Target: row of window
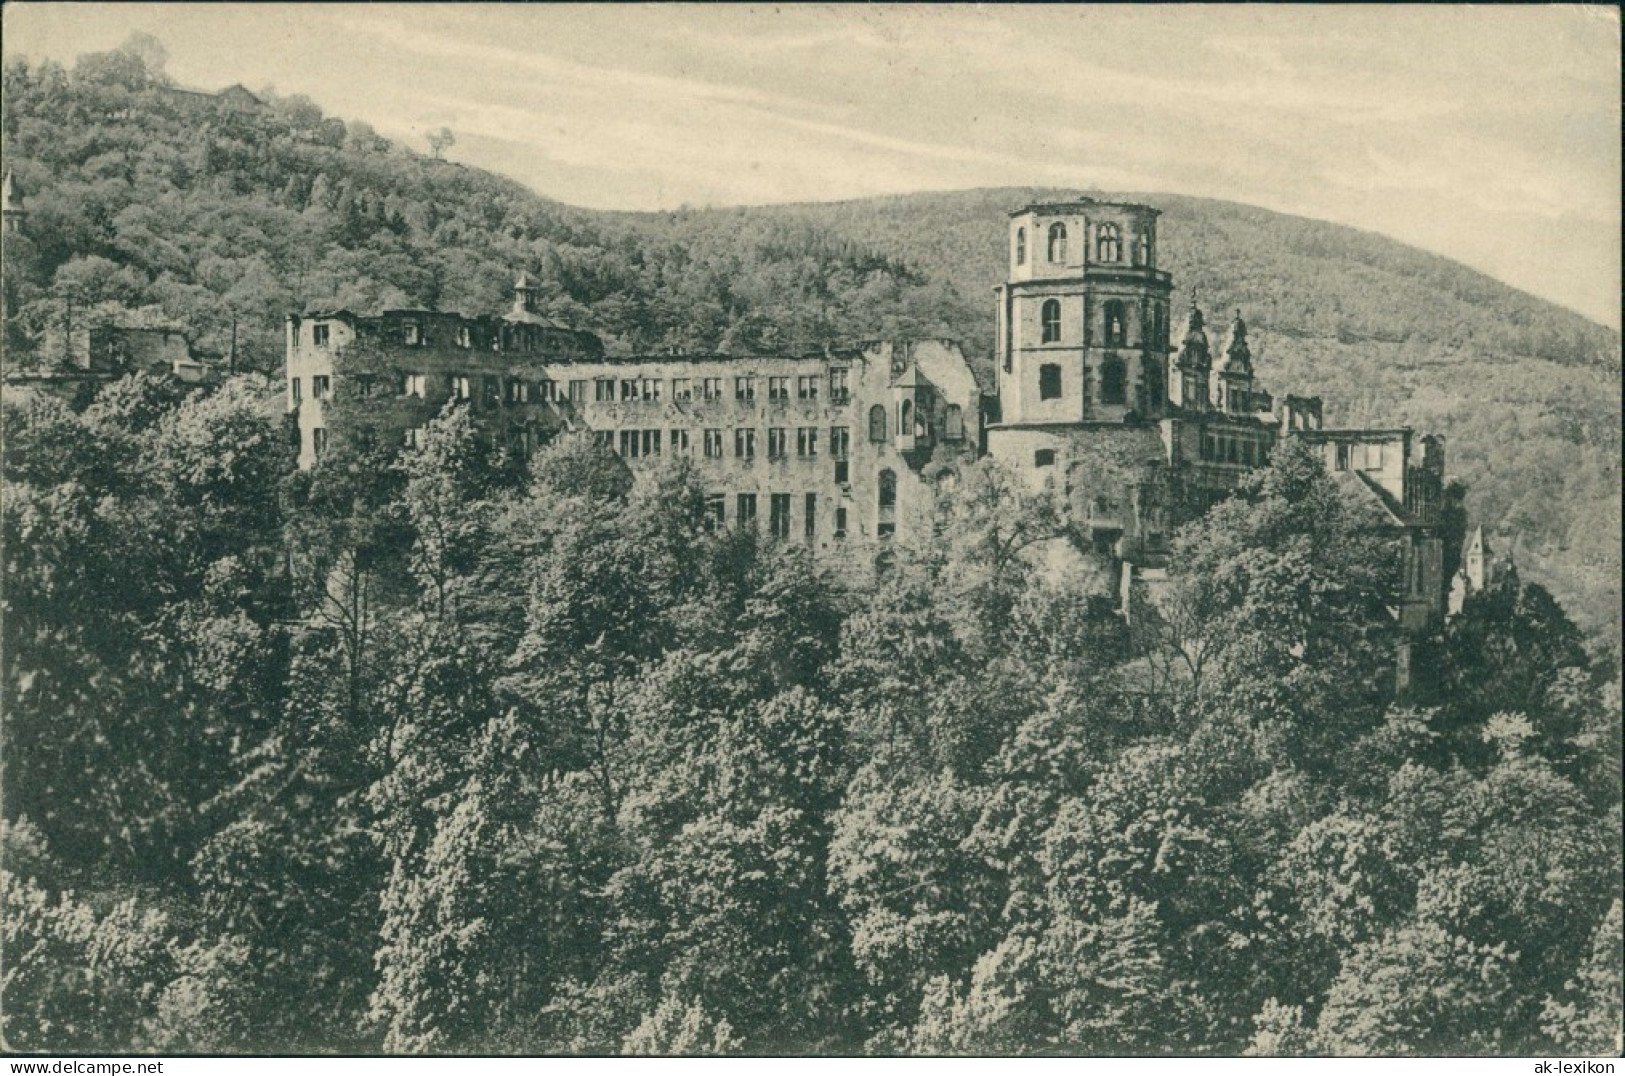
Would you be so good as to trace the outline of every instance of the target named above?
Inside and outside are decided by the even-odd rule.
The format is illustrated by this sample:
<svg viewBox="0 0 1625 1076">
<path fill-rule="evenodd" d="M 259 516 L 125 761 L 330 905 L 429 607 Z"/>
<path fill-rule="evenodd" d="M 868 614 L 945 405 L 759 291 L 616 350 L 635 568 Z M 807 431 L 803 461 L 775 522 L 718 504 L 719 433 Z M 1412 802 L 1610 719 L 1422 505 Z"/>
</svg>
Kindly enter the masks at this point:
<svg viewBox="0 0 1625 1076">
<path fill-rule="evenodd" d="M 543 338 L 543 331 L 540 327 L 527 325 L 504 326 L 491 340 L 492 350 L 514 350 L 539 351 Z M 428 341 L 424 326 L 420 322 L 409 321 L 399 325 L 400 343 L 406 346 L 417 347 L 426 345 Z M 476 345 L 472 329 L 466 325 L 458 325 L 454 333 L 455 345 L 468 350 Z M 327 347 L 331 340 L 331 326 L 319 323 L 312 326 L 312 344 L 317 347 Z"/>
<path fill-rule="evenodd" d="M 791 538 L 793 494 L 772 492 L 769 496 L 769 534 L 775 538 L 787 541 Z M 733 521 L 737 529 L 754 529 L 757 524 L 758 495 L 754 493 L 735 494 Z M 803 497 L 801 533 L 806 542 L 813 543 L 817 538 L 818 493 L 805 493 Z M 722 529 L 727 523 L 727 494 L 706 494 L 704 511 L 713 528 Z M 838 504 L 834 511 L 833 538 L 844 539 L 847 535 L 847 507 Z"/>
<path fill-rule="evenodd" d="M 1103 223 L 1096 227 L 1096 261 L 1104 263 L 1115 263 L 1120 261 L 1122 256 L 1121 232 L 1117 224 Z M 1068 233 L 1065 224 L 1057 222 L 1049 226 L 1047 256 L 1051 264 L 1063 264 L 1067 261 Z M 1025 265 L 1027 240 L 1025 228 L 1018 228 L 1016 233 L 1015 260 L 1017 265 Z"/>
<path fill-rule="evenodd" d="M 491 375 L 480 379 L 463 375 L 450 375 L 447 379 L 449 396 L 458 400 L 473 400 L 477 395 L 489 405 L 502 401 L 502 379 Z M 547 380 L 533 382 L 511 379 L 507 380 L 507 403 L 556 402 L 562 399 L 558 382 Z M 662 380 L 646 379 L 620 379 L 618 383 L 622 400 L 661 400 Z M 888 416 L 885 406 L 877 404 L 871 408 L 869 420 L 870 440 L 883 443 L 888 437 Z M 946 408 L 944 438 L 953 442 L 964 439 L 963 410 L 958 404 Z M 423 398 L 428 394 L 429 374 L 403 374 L 403 395 Z M 613 402 L 618 380 L 606 378 L 595 381 L 595 402 Z M 573 403 L 586 403 L 588 382 L 582 379 L 568 382 L 568 399 Z M 323 400 L 331 394 L 331 378 L 325 374 L 312 377 L 312 396 Z M 900 405 L 899 430 L 913 433 L 913 402 L 906 399 Z M 754 378 L 735 378 L 736 400 L 754 400 Z M 703 378 L 701 389 L 706 400 L 720 399 L 722 378 Z M 672 379 L 675 399 L 691 399 L 690 379 Z M 361 396 L 372 396 L 375 380 L 363 374 L 356 379 Z M 302 400 L 302 380 L 296 377 L 289 380 L 292 400 L 296 407 Z M 808 377 L 797 380 L 813 384 L 797 386 L 811 393 L 805 399 L 816 399 L 816 378 Z M 788 385 L 771 385 L 789 378 L 769 378 L 770 390 L 788 392 Z M 813 439 L 808 442 L 812 449 L 803 455 L 816 455 L 816 430 L 807 430 Z M 770 430 L 770 456 L 774 455 Z"/>
<path fill-rule="evenodd" d="M 595 436 L 599 444 L 629 459 L 662 455 L 663 431 L 659 429 L 598 431 Z M 815 459 L 819 456 L 820 429 L 816 427 L 795 428 L 795 455 L 802 459 Z M 733 458 L 745 460 L 754 459 L 757 453 L 757 429 L 747 427 L 733 429 Z M 767 430 L 766 449 L 768 459 L 785 459 L 790 457 L 790 429 L 772 426 Z M 725 431 L 719 427 L 702 430 L 702 453 L 705 458 L 721 459 L 725 454 Z M 829 431 L 829 453 L 837 461 L 847 461 L 850 451 L 850 430 L 845 427 L 831 427 Z M 671 429 L 668 442 L 673 455 L 687 455 L 690 450 L 690 431 L 686 429 Z"/>
<path fill-rule="evenodd" d="M 1252 439 L 1208 432 L 1204 432 L 1199 455 L 1203 461 L 1249 465 L 1266 463 L 1267 446 Z"/>
<path fill-rule="evenodd" d="M 1122 361 L 1115 359 L 1109 359 L 1102 363 L 1100 370 L 1100 403 L 1108 405 L 1121 405 L 1126 403 L 1126 371 Z M 1039 366 L 1039 398 L 1044 401 L 1059 399 L 1063 396 L 1062 368 L 1059 364 L 1046 363 Z"/>
<path fill-rule="evenodd" d="M 1128 345 L 1127 320 L 1127 305 L 1121 300 L 1107 300 L 1103 308 L 1103 332 L 1102 347 L 1124 347 Z M 1056 299 L 1048 299 L 1042 304 L 1040 312 L 1041 343 L 1054 343 L 1062 341 L 1061 303 Z M 1160 306 L 1155 311 L 1154 346 L 1166 346 L 1166 315 Z"/>
<path fill-rule="evenodd" d="M 533 382 L 508 377 L 506 399 L 508 403 L 555 402 L 567 398 L 571 403 L 660 402 L 666 389 L 666 378 L 604 378 L 570 380 L 563 390 L 558 382 L 546 379 Z M 477 395 L 493 404 L 503 399 L 503 378 L 492 375 L 479 379 L 466 375 L 447 375 L 448 394 L 457 399 L 473 399 Z M 701 399 L 714 402 L 724 398 L 724 378 L 716 377 L 698 379 L 670 378 L 671 399 L 678 401 Z M 818 400 L 822 376 L 817 374 L 794 377 L 794 399 L 806 401 Z M 843 369 L 829 371 L 830 401 L 838 404 L 849 402 L 848 372 Z M 402 374 L 402 395 L 422 398 L 428 394 L 430 375 L 419 373 Z M 790 376 L 767 377 L 769 401 L 787 403 L 793 396 Z M 733 398 L 741 403 L 756 400 L 756 376 L 733 377 Z M 313 396 L 324 399 L 330 388 L 330 376 L 316 375 L 313 379 Z M 377 380 L 368 375 L 358 375 L 356 381 L 360 395 L 371 396 Z M 301 378 L 291 378 L 292 400 L 297 404 L 301 398 Z"/>
</svg>

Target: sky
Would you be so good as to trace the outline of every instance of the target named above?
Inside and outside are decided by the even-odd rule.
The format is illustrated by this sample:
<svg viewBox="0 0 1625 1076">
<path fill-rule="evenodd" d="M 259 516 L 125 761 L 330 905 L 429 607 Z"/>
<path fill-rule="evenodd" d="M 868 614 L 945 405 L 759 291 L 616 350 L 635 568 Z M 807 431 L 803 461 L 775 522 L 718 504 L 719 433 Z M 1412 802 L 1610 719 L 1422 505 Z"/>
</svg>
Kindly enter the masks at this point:
<svg viewBox="0 0 1625 1076">
<path fill-rule="evenodd" d="M 1619 9 L 1594 6 L 1238 6 L 946 5 L 64 4 L 20 1 L 3 6 L 5 54 L 62 60 L 119 46 L 134 30 L 154 34 L 168 50 L 168 73 L 182 85 L 213 89 L 233 83 L 307 95 L 331 115 L 370 122 L 380 133 L 424 150 L 426 132 L 448 126 L 457 139 L 447 156 L 518 179 L 545 196 L 578 206 L 632 210 L 840 199 L 917 191 L 1032 185 L 1211 196 L 1360 227 L 1442 254 L 1619 329 L 1621 312 L 1621 50 Z"/>
</svg>

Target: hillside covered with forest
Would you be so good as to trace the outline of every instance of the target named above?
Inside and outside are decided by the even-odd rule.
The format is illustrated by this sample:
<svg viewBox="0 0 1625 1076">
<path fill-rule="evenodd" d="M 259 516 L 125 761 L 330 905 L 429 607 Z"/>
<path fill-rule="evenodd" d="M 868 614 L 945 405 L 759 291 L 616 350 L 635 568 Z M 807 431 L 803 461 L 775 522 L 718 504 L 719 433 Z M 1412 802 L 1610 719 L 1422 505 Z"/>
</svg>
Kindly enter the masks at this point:
<svg viewBox="0 0 1625 1076">
<path fill-rule="evenodd" d="M 601 331 L 615 347 L 776 347 L 830 335 L 983 332 L 975 273 L 995 272 L 1000 214 L 967 208 L 1025 191 L 922 198 L 915 246 L 878 233 L 887 203 L 622 217 L 553 206 L 511 183 L 391 146 L 298 100 L 215 101 L 167 92 L 139 46 L 60 68 L 8 65 L 4 150 L 30 200 L 26 235 L 6 244 L 7 364 L 52 362 L 37 344 L 61 315 L 177 325 L 218 355 L 236 331 L 241 372 L 199 387 L 139 371 L 76 400 L 6 384 L 0 539 L 0 1045 L 25 1054 L 1473 1055 L 1617 1056 L 1622 1039 L 1621 684 L 1553 594 L 1519 570 L 1503 571 L 1453 618 L 1408 642 L 1409 678 L 1401 685 L 1396 542 L 1363 529 L 1319 457 L 1289 438 L 1227 498 L 1179 528 L 1162 585 L 1130 588 L 1128 614 L 1052 498 L 988 456 L 923 495 L 921 523 L 894 536 L 862 589 L 840 585 L 806 545 L 712 524 L 697 470 L 676 455 L 647 483 L 589 436 L 557 437 L 528 459 L 481 435 L 469 407 L 448 402 L 415 446 L 338 437 L 314 467 L 296 469 L 279 365 L 281 313 L 309 305 L 501 307 L 515 264 L 547 279 L 556 313 Z M 1506 484 L 1569 525 L 1618 494 L 1600 478 L 1610 366 L 1582 348 L 1539 358 L 1472 340 L 1360 339 L 1365 322 L 1333 320 L 1268 333 L 1263 369 L 1325 378 L 1358 407 L 1416 406 L 1478 422 L 1484 400 L 1526 401 L 1527 427 L 1479 430 L 1487 467 L 1567 460 L 1569 485 Z M 1333 233 L 1305 263 L 1327 267 L 1321 298 L 1386 295 L 1402 262 L 1455 279 L 1433 261 L 1369 241 L 1373 266 L 1328 251 L 1368 241 Z M 1228 278 L 1266 288 L 1281 255 L 1237 237 L 1209 250 L 1201 221 L 1245 220 L 1250 211 L 1191 201 L 1167 218 L 1180 257 L 1257 258 Z M 1440 397 L 1361 397 L 1364 381 L 1413 377 Z M 1533 302 L 1486 286 L 1485 311 Z M 985 268 L 948 264 L 961 240 Z M 1257 232 L 1297 234 L 1266 214 Z"/>
<path fill-rule="evenodd" d="M 991 382 L 991 288 L 1003 275 L 1005 212 L 1030 200 L 1081 192 L 1018 188 L 904 196 L 842 203 L 628 214 L 587 211 L 551 202 L 511 181 L 387 142 L 363 122 L 328 117 L 306 99 L 265 94 L 263 109 L 231 110 L 168 91 L 159 54 L 137 46 L 82 58 L 72 71 L 15 59 L 5 69 L 4 158 L 27 202 L 26 234 L 5 245 L 7 363 L 41 362 L 42 335 L 68 318 L 179 326 L 204 353 L 236 352 L 240 367 L 274 372 L 282 362 L 281 318 L 290 310 L 419 306 L 483 314 L 504 310 L 515 273 L 526 269 L 548 289 L 548 313 L 603 334 L 613 350 L 768 351 L 864 338 L 954 336 Z M 1469 509 L 1502 551 L 1555 590 L 1589 628 L 1617 637 L 1620 565 L 1619 334 L 1448 261 L 1374 234 L 1230 203 L 1182 196 L 1111 192 L 1162 208 L 1162 264 L 1175 275 L 1178 305 L 1194 290 L 1209 311 L 1241 308 L 1250 321 L 1259 376 L 1273 390 L 1323 395 L 1332 423 L 1407 425 L 1447 436 L 1450 470 L 1470 484 Z"/>
</svg>

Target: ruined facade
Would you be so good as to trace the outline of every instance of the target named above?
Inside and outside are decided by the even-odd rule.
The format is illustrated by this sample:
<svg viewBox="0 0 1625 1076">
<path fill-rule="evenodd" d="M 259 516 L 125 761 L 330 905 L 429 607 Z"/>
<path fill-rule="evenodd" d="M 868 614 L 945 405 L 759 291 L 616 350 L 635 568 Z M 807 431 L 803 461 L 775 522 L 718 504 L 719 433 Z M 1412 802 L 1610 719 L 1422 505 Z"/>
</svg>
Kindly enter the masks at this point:
<svg viewBox="0 0 1625 1076">
<path fill-rule="evenodd" d="M 371 318 L 343 311 L 287 318 L 288 402 L 299 426 L 301 467 L 313 466 L 328 445 L 335 390 L 347 382 L 373 434 L 416 445 L 422 427 L 454 398 L 470 408 L 484 430 L 524 455 L 562 433 L 582 432 L 619 454 L 636 476 L 676 457 L 691 461 L 707 490 L 707 511 L 719 527 L 749 526 L 833 556 L 885 542 L 911 527 L 910 509 L 925 503 L 924 485 L 978 454 L 980 391 L 959 348 L 947 342 L 878 343 L 805 355 L 743 356 L 709 355 L 607 357 L 597 337 L 568 329 L 536 313 L 537 291 L 521 276 L 511 311 L 501 318 L 472 318 L 422 311 L 389 311 Z"/>
</svg>

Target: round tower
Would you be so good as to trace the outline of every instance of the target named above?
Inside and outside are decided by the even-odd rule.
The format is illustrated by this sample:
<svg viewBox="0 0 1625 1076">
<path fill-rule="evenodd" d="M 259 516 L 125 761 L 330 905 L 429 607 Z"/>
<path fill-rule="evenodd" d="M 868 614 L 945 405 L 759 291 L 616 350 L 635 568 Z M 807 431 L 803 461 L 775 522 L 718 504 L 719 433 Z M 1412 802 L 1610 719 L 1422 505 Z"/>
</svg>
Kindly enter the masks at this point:
<svg viewBox="0 0 1625 1076">
<path fill-rule="evenodd" d="M 1008 425 L 1049 425 L 1123 421 L 1161 416 L 1167 403 L 1169 275 L 1156 269 L 1158 211 L 1145 205 L 1084 201 L 1032 204 L 1010 214 L 1007 281 L 996 289 L 1001 423 Z"/>
</svg>

